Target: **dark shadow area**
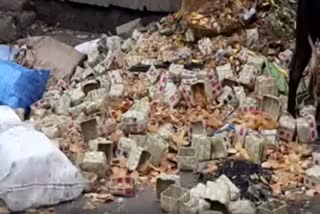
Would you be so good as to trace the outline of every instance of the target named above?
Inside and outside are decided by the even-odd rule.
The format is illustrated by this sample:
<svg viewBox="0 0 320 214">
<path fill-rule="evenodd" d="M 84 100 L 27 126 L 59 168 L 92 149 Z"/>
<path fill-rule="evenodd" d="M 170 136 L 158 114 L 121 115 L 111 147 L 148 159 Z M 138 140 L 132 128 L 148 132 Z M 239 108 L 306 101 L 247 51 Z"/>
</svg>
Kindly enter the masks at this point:
<svg viewBox="0 0 320 214">
<path fill-rule="evenodd" d="M 168 13 L 160 13 L 143 11 L 139 11 L 133 10 L 117 7 L 111 6 L 107 8 L 82 4 L 67 2 L 62 2 L 54 0 L 35 0 L 33 5 L 36 11 L 39 20 L 40 20 L 51 26 L 57 26 L 68 29 L 82 31 L 94 33 L 105 33 L 110 32 L 114 34 L 117 26 L 124 24 L 137 18 L 141 18 L 142 25 L 147 25 L 152 22 L 158 20 L 164 16 Z"/>
</svg>

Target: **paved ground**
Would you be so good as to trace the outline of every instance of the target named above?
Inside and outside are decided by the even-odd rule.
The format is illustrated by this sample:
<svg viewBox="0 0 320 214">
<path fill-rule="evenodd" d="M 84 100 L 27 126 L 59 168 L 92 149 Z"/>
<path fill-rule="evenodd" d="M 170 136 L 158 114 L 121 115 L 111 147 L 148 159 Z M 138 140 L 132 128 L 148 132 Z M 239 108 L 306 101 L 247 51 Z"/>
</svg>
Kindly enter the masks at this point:
<svg viewBox="0 0 320 214">
<path fill-rule="evenodd" d="M 152 214 L 160 214 L 162 213 L 159 202 L 156 199 L 154 189 L 151 187 L 146 187 L 137 193 L 135 197 L 126 199 L 124 199 L 124 203 L 121 205 L 117 204 L 116 202 L 104 204 L 93 210 L 85 210 L 83 209 L 85 202 L 83 198 L 81 198 L 73 202 L 61 204 L 55 207 L 58 214 L 72 213 L 73 214 L 137 214 L 141 213 Z M 320 198 L 317 197 L 309 201 L 291 202 L 288 203 L 288 210 L 290 214 L 320 214 Z M 182 174 L 182 185 L 187 188 L 191 188 L 195 184 L 197 183 L 196 177 L 192 175 L 187 173 L 188 174 Z"/>
</svg>

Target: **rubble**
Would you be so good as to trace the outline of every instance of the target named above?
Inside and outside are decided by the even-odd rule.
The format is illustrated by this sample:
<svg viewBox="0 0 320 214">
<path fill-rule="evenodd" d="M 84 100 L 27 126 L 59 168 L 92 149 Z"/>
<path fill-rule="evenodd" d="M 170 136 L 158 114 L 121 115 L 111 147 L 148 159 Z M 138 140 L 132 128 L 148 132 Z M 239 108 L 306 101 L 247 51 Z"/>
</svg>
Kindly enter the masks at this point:
<svg viewBox="0 0 320 214">
<path fill-rule="evenodd" d="M 81 67 L 73 66 L 73 76 L 68 73 L 58 74 L 65 82 L 48 87 L 44 99 L 31 106 L 31 121 L 65 152 L 70 158 L 78 160 L 80 156 L 84 157 L 80 164 L 81 169 L 95 174 L 102 179 L 109 180 L 107 192 L 113 195 L 131 197 L 135 194 L 137 184 L 151 183 L 156 185 L 156 194 L 163 210 L 172 213 L 219 213 L 219 210 L 211 210 L 216 202 L 232 213 L 255 213 L 257 206 L 274 196 L 285 196 L 286 188 L 314 187 L 313 183 L 318 180 L 317 166 L 309 167 L 319 162 L 317 154 L 312 155 L 302 145 L 316 141 L 315 106 L 306 106 L 300 111 L 301 115 L 297 120 L 286 114 L 288 87 L 286 65 L 291 51 L 286 51 L 281 54 L 269 54 L 265 57 L 258 52 L 260 40 L 264 39 L 263 30 L 259 27 L 236 33 L 232 36 L 226 36 L 222 33 L 242 28 L 239 23 L 251 21 L 254 16 L 260 19 L 260 11 L 253 5 L 240 0 L 239 4 L 220 2 L 219 11 L 214 5 L 202 4 L 192 12 L 188 11 L 183 16 L 190 25 L 186 25 L 179 13 L 168 17 L 156 24 L 155 28 L 141 33 L 136 29 L 128 40 L 115 36 L 106 36 L 96 42 L 95 47 Z M 180 186 L 180 177 L 176 175 L 179 171 L 186 171 L 200 173 L 201 182 L 189 191 Z M 268 204 L 259 207 L 260 212 L 275 213 Z M 72 121 L 73 125 L 63 124 L 62 119 Z M 210 32 L 204 36 L 200 36 L 204 29 Z M 284 209 L 282 202 L 277 209 Z M 236 7 L 242 7 L 241 13 Z M 210 35 L 219 35 L 213 39 Z"/>
</svg>

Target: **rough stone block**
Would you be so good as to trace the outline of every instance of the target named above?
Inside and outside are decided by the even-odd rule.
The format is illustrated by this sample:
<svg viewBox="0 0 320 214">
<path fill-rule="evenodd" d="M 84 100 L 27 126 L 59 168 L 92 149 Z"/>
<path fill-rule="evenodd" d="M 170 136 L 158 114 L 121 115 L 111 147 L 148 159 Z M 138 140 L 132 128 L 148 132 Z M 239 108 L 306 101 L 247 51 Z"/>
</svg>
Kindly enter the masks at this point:
<svg viewBox="0 0 320 214">
<path fill-rule="evenodd" d="M 138 18 L 136 19 L 124 24 L 117 27 L 116 30 L 117 35 L 122 36 L 124 38 L 129 38 L 133 31 L 141 26 L 141 18 Z"/>
</svg>

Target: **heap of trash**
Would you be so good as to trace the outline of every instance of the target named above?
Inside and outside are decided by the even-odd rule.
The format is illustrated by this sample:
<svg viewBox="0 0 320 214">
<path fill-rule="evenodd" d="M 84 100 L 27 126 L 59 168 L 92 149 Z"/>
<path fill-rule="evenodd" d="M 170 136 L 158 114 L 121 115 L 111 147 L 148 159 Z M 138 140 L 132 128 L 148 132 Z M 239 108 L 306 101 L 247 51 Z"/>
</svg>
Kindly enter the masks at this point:
<svg viewBox="0 0 320 214">
<path fill-rule="evenodd" d="M 84 191 L 90 200 L 102 203 L 113 201 L 117 197 L 133 197 L 141 185 L 154 184 L 162 210 L 172 213 L 211 213 L 205 210 L 221 211 L 226 208 L 230 213 L 255 213 L 257 209 L 262 213 L 286 212 L 286 199 L 292 199 L 298 194 L 314 195 L 319 192 L 320 153 L 314 152 L 310 144 L 318 138 L 316 122 L 316 107 L 304 104 L 300 111 L 300 116 L 296 119 L 286 113 L 288 94 L 288 63 L 293 53 L 289 49 L 267 58 L 249 48 L 260 42 L 258 28 L 244 30 L 229 36 L 200 37 L 180 14 L 174 14 L 141 31 L 135 30 L 130 38 L 124 39 L 117 36 L 104 36 L 100 39 L 78 45 L 74 48 L 48 37 L 30 38 L 19 41 L 19 52 L 14 61 L 28 69 L 34 69 L 43 72 L 50 70 L 50 77 L 39 73 L 40 78 L 47 86 L 41 93 L 33 95 L 32 99 L 42 98 L 31 104 L 24 99 L 1 96 L 1 103 L 15 109 L 20 118 L 41 132 L 81 170 L 81 174 L 89 182 Z M 200 9 L 195 13 L 188 13 L 191 23 L 216 28 L 215 20 L 223 17 L 205 17 Z M 179 173 L 185 171 L 199 175 L 199 183 L 190 190 L 182 187 Z M 300 93 L 307 90 L 303 83 L 299 89 Z M 0 61 L 7 66 L 11 66 L 13 62 Z M 27 83 L 23 90 L 32 90 Z M 253 5 L 247 5 L 249 14 Z"/>
</svg>

